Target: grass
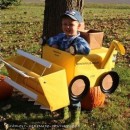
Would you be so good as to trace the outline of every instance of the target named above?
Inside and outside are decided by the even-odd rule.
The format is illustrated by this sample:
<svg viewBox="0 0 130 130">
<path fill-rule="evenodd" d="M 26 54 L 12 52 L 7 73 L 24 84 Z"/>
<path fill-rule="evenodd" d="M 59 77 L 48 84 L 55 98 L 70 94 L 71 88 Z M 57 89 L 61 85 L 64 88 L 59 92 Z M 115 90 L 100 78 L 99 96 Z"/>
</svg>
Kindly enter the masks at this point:
<svg viewBox="0 0 130 130">
<path fill-rule="evenodd" d="M 103 30 L 105 34 L 104 39 L 104 46 L 113 39 L 116 39 L 123 42 L 126 47 L 126 55 L 122 56 L 118 55 L 117 60 L 116 66 L 115 66 L 114 70 L 118 72 L 120 76 L 120 84 L 117 90 L 111 95 L 107 96 L 104 106 L 93 109 L 93 111 L 89 112 L 85 110 L 82 110 L 81 116 L 80 120 L 81 124 L 79 129 L 82 130 L 86 129 L 89 130 L 125 130 L 130 129 L 130 83 L 129 79 L 130 79 L 129 59 L 130 55 L 129 44 L 130 29 L 129 18 L 130 10 L 128 5 L 111 5 L 113 6 L 108 5 L 96 4 L 87 6 L 85 6 L 84 13 L 85 22 L 87 30 L 92 28 L 96 29 Z M 43 11 L 44 7 L 39 4 L 34 6 L 33 4 L 22 4 L 21 6 L 11 7 L 10 9 L 2 10 L 1 15 L 2 21 L 1 19 L 0 40 L 0 54 L 5 58 L 15 55 L 15 51 L 18 49 L 22 49 L 27 51 L 36 55 L 40 55 L 40 47 L 38 42 L 40 37 L 42 33 L 43 19 L 44 15 Z M 27 99 L 23 99 L 20 95 L 14 92 L 12 96 L 8 99 L 4 101 L 0 101 L 0 129 L 3 130 L 4 128 L 3 123 L 5 124 L 7 123 L 9 127 L 9 130 L 25 129 L 32 130 L 47 129 L 47 128 L 51 129 L 50 126 L 54 129 L 63 129 L 62 126 L 63 120 L 54 120 L 52 115 L 61 114 L 61 110 L 54 112 L 56 113 L 51 113 L 50 111 L 40 110 L 38 106 L 34 106 L 32 102 L 28 102 Z M 11 108 L 4 112 L 1 108 L 11 103 Z M 0 72 L 1 74 L 7 74 L 6 70 L 4 67 Z"/>
<path fill-rule="evenodd" d="M 11 55 L 8 53 L 14 54 L 16 49 L 19 48 L 24 48 L 29 51 L 33 52 L 33 51 L 35 52 L 38 48 L 38 42 L 42 32 L 43 14 L 43 7 L 41 6 L 28 6 L 24 5 L 26 6 L 19 6 L 11 8 L 12 9 L 2 10 L 1 13 L 2 20 L 1 23 L 1 42 L 0 47 L 3 53 L 1 54 L 6 56 Z M 9 52 L 6 51 L 8 50 Z M 12 46 L 9 46 L 10 45 Z M 35 49 L 36 47 L 36 50 Z"/>
</svg>

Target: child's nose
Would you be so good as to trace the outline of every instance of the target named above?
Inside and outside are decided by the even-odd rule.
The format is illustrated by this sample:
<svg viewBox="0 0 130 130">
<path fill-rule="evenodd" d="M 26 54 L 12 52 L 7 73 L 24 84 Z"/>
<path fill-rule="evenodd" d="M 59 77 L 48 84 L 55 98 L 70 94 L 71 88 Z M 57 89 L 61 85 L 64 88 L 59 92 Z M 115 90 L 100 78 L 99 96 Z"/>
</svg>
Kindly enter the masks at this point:
<svg viewBox="0 0 130 130">
<path fill-rule="evenodd" d="M 70 28 L 70 26 L 68 25 L 65 27 Z"/>
</svg>

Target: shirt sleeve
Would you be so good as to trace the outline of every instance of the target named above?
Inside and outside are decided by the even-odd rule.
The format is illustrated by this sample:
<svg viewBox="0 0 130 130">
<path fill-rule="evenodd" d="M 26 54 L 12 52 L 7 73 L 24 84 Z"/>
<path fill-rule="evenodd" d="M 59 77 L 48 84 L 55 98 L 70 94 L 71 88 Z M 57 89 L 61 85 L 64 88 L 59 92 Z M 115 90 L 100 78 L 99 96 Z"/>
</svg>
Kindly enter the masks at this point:
<svg viewBox="0 0 130 130">
<path fill-rule="evenodd" d="M 61 33 L 57 35 L 49 38 L 47 42 L 49 46 L 58 45 L 58 44 L 64 35 L 65 34 Z"/>
<path fill-rule="evenodd" d="M 81 37 L 77 37 L 75 42 L 74 43 L 74 44 L 76 51 L 77 54 L 89 54 L 90 50 L 90 47 L 88 43 L 85 39 Z"/>
</svg>

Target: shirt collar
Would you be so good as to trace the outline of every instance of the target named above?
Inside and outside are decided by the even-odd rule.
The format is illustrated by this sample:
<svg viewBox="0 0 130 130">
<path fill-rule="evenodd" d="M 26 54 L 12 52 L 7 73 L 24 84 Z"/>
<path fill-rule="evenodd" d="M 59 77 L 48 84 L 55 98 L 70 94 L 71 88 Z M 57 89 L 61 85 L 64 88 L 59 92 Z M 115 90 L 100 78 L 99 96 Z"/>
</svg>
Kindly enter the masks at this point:
<svg viewBox="0 0 130 130">
<path fill-rule="evenodd" d="M 80 36 L 80 32 L 77 32 L 79 33 L 75 36 L 74 36 L 67 38 L 65 34 L 65 38 L 64 36 L 63 41 L 68 41 L 70 44 L 76 37 Z"/>
</svg>

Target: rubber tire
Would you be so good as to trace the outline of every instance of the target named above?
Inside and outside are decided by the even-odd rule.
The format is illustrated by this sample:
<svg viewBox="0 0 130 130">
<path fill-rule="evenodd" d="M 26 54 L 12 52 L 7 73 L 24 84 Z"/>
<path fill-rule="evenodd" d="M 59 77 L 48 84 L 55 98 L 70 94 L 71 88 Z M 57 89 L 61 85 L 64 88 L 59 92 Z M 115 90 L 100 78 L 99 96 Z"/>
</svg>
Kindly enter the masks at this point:
<svg viewBox="0 0 130 130">
<path fill-rule="evenodd" d="M 100 84 L 99 82 L 100 86 L 102 92 L 108 94 L 114 93 L 117 88 L 119 84 L 119 76 L 116 72 L 112 71 L 105 73 L 100 80 Z M 105 89 L 103 85 L 103 81 L 105 78 L 106 77 L 109 75 L 111 77 L 112 81 L 112 85 L 109 89 Z"/>
<path fill-rule="evenodd" d="M 85 97 L 90 88 L 90 83 L 89 79 L 85 76 L 84 75 L 80 75 L 75 77 L 74 77 L 72 81 L 70 83 L 69 88 L 69 92 L 70 102 L 73 103 L 77 103 L 81 101 L 83 97 Z M 84 89 L 81 93 L 82 94 L 76 95 L 72 92 L 72 90 L 73 84 L 76 83 L 74 82 L 80 79 L 83 80 L 84 84 L 85 84 L 85 88 Z"/>
</svg>

